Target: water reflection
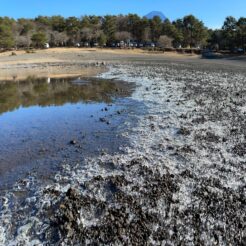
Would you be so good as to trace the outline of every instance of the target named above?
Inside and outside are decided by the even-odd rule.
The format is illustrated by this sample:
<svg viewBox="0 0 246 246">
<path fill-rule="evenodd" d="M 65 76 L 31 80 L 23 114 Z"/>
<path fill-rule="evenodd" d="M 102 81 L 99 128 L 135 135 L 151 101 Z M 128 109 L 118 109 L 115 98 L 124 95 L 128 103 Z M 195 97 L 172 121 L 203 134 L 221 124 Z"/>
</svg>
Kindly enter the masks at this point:
<svg viewBox="0 0 246 246">
<path fill-rule="evenodd" d="M 16 81 L 0 82 L 0 187 L 9 187 L 18 179 L 31 170 L 35 169 L 39 175 L 52 176 L 52 172 L 56 172 L 57 167 L 65 161 L 71 165 L 81 163 L 81 159 L 88 155 L 100 154 L 102 149 L 114 152 L 117 151 L 124 141 L 118 131 L 119 126 L 123 126 L 127 114 L 126 110 L 130 101 L 126 96 L 130 95 L 132 91 L 132 86 L 125 82 L 92 78 L 80 79 L 82 78 L 38 78 L 30 77 L 24 80 Z M 73 145 L 69 144 L 72 139 L 76 139 L 77 144 Z"/>
<path fill-rule="evenodd" d="M 127 96 L 131 93 L 126 88 L 126 83 L 93 78 L 94 79 L 67 78 L 41 78 L 29 77 L 28 79 L 17 81 L 8 82 L 0 81 L 0 114 L 18 109 L 20 107 L 27 107 L 36 105 L 39 106 L 60 106 L 66 103 L 91 102 L 89 101 L 110 103 L 115 96 Z"/>
</svg>

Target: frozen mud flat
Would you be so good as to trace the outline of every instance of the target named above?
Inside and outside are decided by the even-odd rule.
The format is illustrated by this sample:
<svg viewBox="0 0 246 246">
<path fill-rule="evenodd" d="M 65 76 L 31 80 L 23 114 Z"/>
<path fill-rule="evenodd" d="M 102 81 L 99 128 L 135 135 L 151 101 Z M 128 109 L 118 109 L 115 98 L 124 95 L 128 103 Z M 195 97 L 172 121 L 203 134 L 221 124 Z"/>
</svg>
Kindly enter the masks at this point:
<svg viewBox="0 0 246 246">
<path fill-rule="evenodd" d="M 245 138 L 246 130 L 246 93 L 245 89 L 246 77 L 243 71 L 233 72 L 226 68 L 218 70 L 212 67 L 200 68 L 193 65 L 172 64 L 150 65 L 152 64 L 134 65 L 113 66 L 103 77 L 108 79 L 115 78 L 136 83 L 138 87 L 132 97 L 136 101 L 143 102 L 147 108 L 147 113 L 134 115 L 129 117 L 137 122 L 137 127 L 130 127 L 124 134 L 132 144 L 123 150 L 123 154 L 110 155 L 105 153 L 97 158 L 88 158 L 86 167 L 64 165 L 64 169 L 55 176 L 56 185 L 41 187 L 21 204 L 16 203 L 14 194 L 9 193 L 2 196 L 0 207 L 1 211 L 0 228 L 0 244 L 15 245 L 41 245 L 46 243 L 53 245 L 218 245 L 246 245 L 246 168 L 245 164 L 246 142 Z M 16 185 L 16 191 L 25 189 L 30 190 L 34 187 L 35 179 L 31 178 Z"/>
</svg>

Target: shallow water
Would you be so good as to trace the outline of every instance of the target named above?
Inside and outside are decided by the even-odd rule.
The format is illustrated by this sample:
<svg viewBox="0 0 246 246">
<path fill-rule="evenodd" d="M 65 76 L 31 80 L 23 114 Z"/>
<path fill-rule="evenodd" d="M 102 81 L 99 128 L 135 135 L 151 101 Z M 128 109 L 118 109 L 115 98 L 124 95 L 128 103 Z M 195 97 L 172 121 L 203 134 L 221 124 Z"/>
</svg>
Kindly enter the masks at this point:
<svg viewBox="0 0 246 246">
<path fill-rule="evenodd" d="M 30 78 L 20 81 L 0 81 L 0 189 L 5 189 L 12 186 L 14 182 L 25 176 L 27 172 L 35 172 L 44 179 L 48 179 L 53 173 L 59 169 L 59 166 L 68 160 L 71 165 L 81 162 L 82 158 L 88 155 L 99 154 L 102 152 L 113 152 L 118 150 L 119 146 L 124 144 L 124 140 L 117 132 L 118 126 L 123 124 L 126 114 L 124 114 L 124 107 L 130 102 L 126 97 L 130 95 L 133 87 L 124 82 L 91 78 L 82 79 L 77 78 L 64 78 L 54 79 L 46 78 L 40 79 L 34 78 Z"/>
</svg>

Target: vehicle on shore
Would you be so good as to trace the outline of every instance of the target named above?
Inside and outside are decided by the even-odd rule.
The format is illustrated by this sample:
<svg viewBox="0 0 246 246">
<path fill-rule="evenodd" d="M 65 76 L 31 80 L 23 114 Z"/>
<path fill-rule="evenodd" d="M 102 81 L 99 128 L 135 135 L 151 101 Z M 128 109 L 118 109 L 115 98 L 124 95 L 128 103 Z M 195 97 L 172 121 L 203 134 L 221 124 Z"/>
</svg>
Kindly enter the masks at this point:
<svg viewBox="0 0 246 246">
<path fill-rule="evenodd" d="M 50 47 L 49 43 L 45 43 L 44 46 L 45 49 L 49 49 Z"/>
</svg>

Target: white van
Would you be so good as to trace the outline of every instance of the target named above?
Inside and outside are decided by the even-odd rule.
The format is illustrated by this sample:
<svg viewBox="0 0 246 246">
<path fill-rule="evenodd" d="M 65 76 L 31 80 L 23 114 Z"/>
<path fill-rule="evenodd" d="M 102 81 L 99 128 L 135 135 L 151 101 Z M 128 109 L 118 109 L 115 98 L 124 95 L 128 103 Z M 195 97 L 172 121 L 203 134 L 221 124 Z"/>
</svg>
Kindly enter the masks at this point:
<svg viewBox="0 0 246 246">
<path fill-rule="evenodd" d="M 51 48 L 50 47 L 49 43 L 45 43 L 44 46 L 45 49 Z"/>
</svg>

